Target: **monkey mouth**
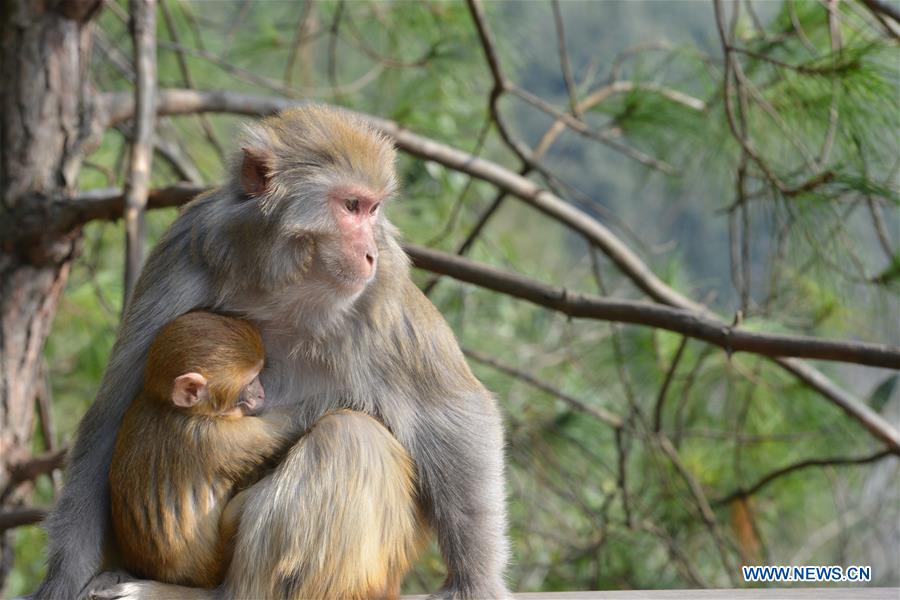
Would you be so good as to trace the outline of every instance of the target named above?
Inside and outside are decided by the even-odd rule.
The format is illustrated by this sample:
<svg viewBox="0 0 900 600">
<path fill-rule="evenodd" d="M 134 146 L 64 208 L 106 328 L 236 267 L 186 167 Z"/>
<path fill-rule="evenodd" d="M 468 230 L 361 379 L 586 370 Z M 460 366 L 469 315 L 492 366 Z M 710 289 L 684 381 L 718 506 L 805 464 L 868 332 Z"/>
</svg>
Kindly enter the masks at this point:
<svg viewBox="0 0 900 600">
<path fill-rule="evenodd" d="M 263 403 L 253 398 L 240 398 L 236 404 L 236 407 L 246 416 L 252 416 L 257 414 L 260 412 Z"/>
<path fill-rule="evenodd" d="M 376 271 L 373 271 L 366 275 L 361 274 L 352 269 L 342 269 L 333 276 L 338 286 L 352 293 L 357 293 L 362 291 L 375 279 Z"/>
</svg>

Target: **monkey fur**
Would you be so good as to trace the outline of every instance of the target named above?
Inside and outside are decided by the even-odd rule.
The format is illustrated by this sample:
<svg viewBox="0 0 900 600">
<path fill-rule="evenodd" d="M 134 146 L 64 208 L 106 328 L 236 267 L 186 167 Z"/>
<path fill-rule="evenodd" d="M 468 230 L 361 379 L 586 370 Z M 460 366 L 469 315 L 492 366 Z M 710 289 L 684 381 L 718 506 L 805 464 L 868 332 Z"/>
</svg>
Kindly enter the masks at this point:
<svg viewBox="0 0 900 600">
<path fill-rule="evenodd" d="M 142 365 L 151 341 L 159 328 L 181 314 L 200 307 L 244 317 L 260 327 L 268 358 L 261 376 L 269 404 L 287 410 L 308 431 L 271 475 L 247 490 L 234 542 L 234 555 L 222 586 L 212 592 L 145 581 L 115 583 L 103 592 L 117 598 L 301 598 L 302 585 L 319 586 L 318 574 L 305 572 L 313 543 L 327 544 L 320 557 L 335 557 L 355 539 L 350 511 L 363 511 L 342 494 L 349 485 L 366 489 L 377 518 L 391 519 L 396 498 L 384 489 L 399 482 L 346 473 L 350 466 L 395 455 L 394 441 L 411 457 L 415 468 L 415 500 L 437 538 L 448 576 L 433 598 L 508 598 L 503 576 L 507 556 L 502 425 L 496 402 L 470 371 L 454 337 L 440 314 L 410 279 L 408 261 L 384 212 L 396 190 L 395 150 L 384 136 L 351 112 L 307 105 L 247 126 L 230 182 L 188 203 L 149 257 L 125 316 L 96 400 L 83 419 L 69 464 L 67 485 L 48 522 L 49 544 L 48 575 L 36 594 L 37 598 L 69 598 L 83 591 L 101 567 L 103 542 L 109 530 L 108 471 L 117 432 L 129 404 L 142 387 Z M 322 454 L 317 448 L 342 449 L 354 438 L 364 455 Z M 312 426 L 322 419 L 347 419 L 347 426 L 328 428 Z M 345 528 L 314 533 L 308 527 L 327 522 Z M 346 569 L 365 569 L 356 561 L 347 561 Z M 370 415 L 384 426 L 364 420 L 358 413 Z M 325 417 L 343 408 L 356 412 Z"/>
<path fill-rule="evenodd" d="M 136 575 L 165 582 L 211 588 L 222 582 L 231 554 L 230 539 L 219 532 L 225 506 L 238 490 L 249 485 L 266 462 L 288 449 L 292 439 L 291 422 L 275 412 L 260 416 L 244 415 L 239 405 L 244 386 L 257 375 L 264 361 L 263 343 L 256 329 L 248 322 L 209 313 L 191 312 L 166 325 L 151 344 L 144 373 L 145 385 L 126 413 L 116 441 L 109 476 L 113 530 L 124 567 Z M 193 371 L 208 379 L 208 397 L 191 407 L 175 406 L 172 397 L 177 378 Z"/>
</svg>

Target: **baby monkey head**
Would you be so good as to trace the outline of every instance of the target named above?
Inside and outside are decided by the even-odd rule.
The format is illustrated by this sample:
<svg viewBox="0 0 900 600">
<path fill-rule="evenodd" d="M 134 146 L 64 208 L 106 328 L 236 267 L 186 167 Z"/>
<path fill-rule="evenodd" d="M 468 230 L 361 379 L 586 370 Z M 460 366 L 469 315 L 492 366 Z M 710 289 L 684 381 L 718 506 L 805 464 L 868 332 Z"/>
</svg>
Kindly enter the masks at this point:
<svg viewBox="0 0 900 600">
<path fill-rule="evenodd" d="M 192 312 L 181 316 L 164 326 L 157 335 L 150 348 L 145 369 L 145 391 L 155 400 L 196 415 L 238 417 L 259 412 L 264 402 L 264 391 L 258 377 L 264 363 L 264 351 L 261 337 L 257 329 L 247 321 L 206 312 Z"/>
</svg>

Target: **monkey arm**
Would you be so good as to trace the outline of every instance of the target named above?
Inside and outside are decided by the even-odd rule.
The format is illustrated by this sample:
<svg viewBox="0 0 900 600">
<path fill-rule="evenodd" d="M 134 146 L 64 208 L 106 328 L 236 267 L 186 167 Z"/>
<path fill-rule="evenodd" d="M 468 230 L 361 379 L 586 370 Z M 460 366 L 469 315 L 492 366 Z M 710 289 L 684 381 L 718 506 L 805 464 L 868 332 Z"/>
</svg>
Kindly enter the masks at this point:
<svg viewBox="0 0 900 600">
<path fill-rule="evenodd" d="M 228 554 L 230 555 L 230 549 L 233 545 L 233 541 L 238 529 L 241 515 L 249 495 L 249 487 L 236 494 L 228 503 L 223 511 L 220 521 L 221 540 L 229 549 Z"/>
<path fill-rule="evenodd" d="M 411 428 L 399 427 L 394 430 L 415 461 L 418 473 L 418 494 L 435 533 L 447 568 L 448 577 L 436 598 L 456 599 L 509 598 L 503 578 L 508 552 L 506 533 L 502 422 L 496 401 L 471 372 L 448 325 L 438 311 L 410 281 L 405 292 L 405 316 L 413 321 L 416 335 L 407 338 L 412 345 L 400 348 L 407 373 L 414 374 L 409 380 L 414 386 L 416 416 Z"/>
<path fill-rule="evenodd" d="M 503 474 L 503 444 L 500 418 L 493 399 L 486 393 L 462 398 L 434 408 L 434 414 L 424 416 L 415 443 L 410 449 L 419 471 L 420 492 L 447 567 L 448 577 L 442 589 L 433 598 L 499 599 L 508 597 L 503 577 L 508 551 Z"/>
<path fill-rule="evenodd" d="M 274 440 L 279 444 L 287 443 L 292 444 L 298 441 L 307 428 L 307 425 L 301 414 L 289 407 L 280 406 L 263 412 L 258 418 L 260 422 L 264 425 L 265 431 L 264 435 Z"/>
<path fill-rule="evenodd" d="M 163 324 L 192 309 L 212 303 L 207 274 L 191 264 L 189 246 L 191 220 L 181 217 L 148 259 L 126 314 L 96 399 L 80 423 L 77 440 L 69 457 L 66 484 L 60 499 L 45 524 L 49 535 L 47 576 L 34 595 L 38 599 L 75 598 L 97 571 L 102 561 L 102 547 L 109 531 L 109 501 L 108 472 L 117 432 L 126 409 L 140 391 L 144 359 L 152 338 Z"/>
<path fill-rule="evenodd" d="M 209 436 L 206 446 L 228 448 L 228 459 L 219 465 L 220 474 L 226 477 L 240 488 L 253 484 L 271 468 L 275 467 L 283 458 L 292 445 L 300 438 L 303 430 L 295 411 L 290 412 L 282 408 L 273 410 L 258 416 L 248 416 L 229 422 L 223 422 L 205 433 Z"/>
</svg>

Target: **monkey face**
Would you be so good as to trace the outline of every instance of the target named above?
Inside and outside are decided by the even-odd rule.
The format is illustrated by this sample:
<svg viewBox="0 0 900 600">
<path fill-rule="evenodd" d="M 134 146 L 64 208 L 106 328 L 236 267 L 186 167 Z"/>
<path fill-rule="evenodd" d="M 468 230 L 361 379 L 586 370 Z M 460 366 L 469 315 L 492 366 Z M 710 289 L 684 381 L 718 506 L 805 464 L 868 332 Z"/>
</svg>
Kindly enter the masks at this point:
<svg viewBox="0 0 900 600">
<path fill-rule="evenodd" d="M 336 222 L 343 250 L 344 260 L 353 277 L 367 283 L 373 278 L 377 267 L 378 249 L 375 242 L 374 231 L 379 217 L 378 213 L 382 197 L 363 187 L 353 186 L 342 186 L 333 190 L 328 199 L 329 207 Z"/>
<path fill-rule="evenodd" d="M 196 311 L 181 316 L 164 326 L 151 344 L 145 370 L 145 388 L 153 398 L 194 415 L 237 417 L 258 412 L 262 407 L 265 395 L 258 376 L 264 365 L 264 348 L 258 330 L 250 322 L 203 311 Z"/>
<path fill-rule="evenodd" d="M 378 269 L 379 242 L 390 227 L 382 215 L 384 202 L 396 191 L 395 152 L 390 141 L 363 121 L 349 113 L 312 106 L 287 112 L 247 128 L 238 180 L 244 198 L 255 204 L 274 236 L 269 244 L 254 243 L 254 250 L 267 253 L 258 263 L 273 266 L 265 272 L 256 272 L 260 290 L 268 293 L 284 291 L 282 298 L 298 295 L 297 284 L 301 284 L 303 295 L 314 296 L 318 294 L 342 301 L 355 299 L 374 278 Z M 280 258 L 277 262 L 271 259 L 276 253 Z"/>
<path fill-rule="evenodd" d="M 325 199 L 325 206 L 333 223 L 333 234 L 326 237 L 320 246 L 319 274 L 328 278 L 337 288 L 352 295 L 363 290 L 374 277 L 377 269 L 379 251 L 376 241 L 376 232 L 380 226 L 382 195 L 360 185 L 337 185 L 328 192 Z"/>
<path fill-rule="evenodd" d="M 256 369 L 236 394 L 226 385 L 215 385 L 215 381 L 208 382 L 206 377 L 198 373 L 192 372 L 181 375 L 174 380 L 171 400 L 172 404 L 183 409 L 188 409 L 194 414 L 222 417 L 238 417 L 258 414 L 262 410 L 265 399 L 265 393 Z"/>
<path fill-rule="evenodd" d="M 258 374 L 241 390 L 236 406 L 241 410 L 243 415 L 253 415 L 258 413 L 263 408 L 265 397 L 265 393 L 261 383 Z"/>
</svg>

